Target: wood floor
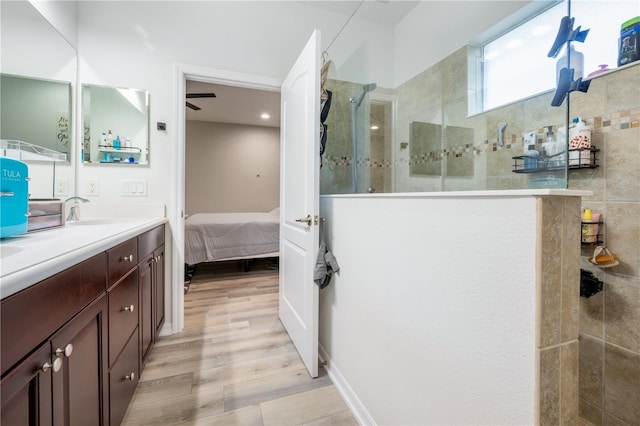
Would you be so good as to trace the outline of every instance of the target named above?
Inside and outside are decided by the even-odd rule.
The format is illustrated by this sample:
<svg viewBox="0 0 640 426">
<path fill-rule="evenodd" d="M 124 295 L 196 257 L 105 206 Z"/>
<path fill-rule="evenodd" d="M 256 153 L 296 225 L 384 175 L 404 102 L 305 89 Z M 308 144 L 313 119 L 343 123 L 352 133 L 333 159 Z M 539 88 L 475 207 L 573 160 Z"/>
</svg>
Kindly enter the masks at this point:
<svg viewBox="0 0 640 426">
<path fill-rule="evenodd" d="M 358 425 L 356 421 L 322 368 L 318 378 L 311 379 L 278 318 L 278 274 L 274 260 L 266 259 L 252 262 L 250 272 L 244 273 L 240 262 L 230 262 L 199 265 L 192 279 L 189 291 L 185 297 L 185 328 L 182 333 L 160 339 L 155 345 L 122 425 Z"/>
</svg>

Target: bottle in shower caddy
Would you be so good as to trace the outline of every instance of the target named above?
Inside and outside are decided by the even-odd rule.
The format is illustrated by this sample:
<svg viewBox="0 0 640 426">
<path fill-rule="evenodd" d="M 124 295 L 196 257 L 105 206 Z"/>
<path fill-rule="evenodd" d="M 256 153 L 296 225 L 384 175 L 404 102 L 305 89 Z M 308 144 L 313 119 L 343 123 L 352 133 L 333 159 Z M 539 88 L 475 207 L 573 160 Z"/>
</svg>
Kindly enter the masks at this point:
<svg viewBox="0 0 640 426">
<path fill-rule="evenodd" d="M 543 146 L 540 150 L 538 158 L 537 163 L 538 168 L 543 169 L 545 169 L 549 166 L 548 155 L 546 150 Z"/>
<path fill-rule="evenodd" d="M 581 240 L 584 243 L 596 243 L 599 227 L 600 213 L 594 212 L 590 209 L 584 209 L 582 219 L 582 227 L 581 231 L 582 235 Z"/>
<path fill-rule="evenodd" d="M 524 154 L 524 164 L 523 168 L 526 170 L 532 170 L 537 168 L 538 164 L 539 152 L 535 149 L 535 145 L 528 145 L 528 150 Z"/>
<path fill-rule="evenodd" d="M 560 71 L 564 68 L 569 68 L 574 70 L 573 82 L 584 76 L 584 56 L 582 52 L 576 50 L 573 43 L 570 43 L 569 52 L 569 56 L 566 48 L 563 56 L 559 58 L 556 64 L 556 80 L 557 84 L 559 83 Z"/>
</svg>

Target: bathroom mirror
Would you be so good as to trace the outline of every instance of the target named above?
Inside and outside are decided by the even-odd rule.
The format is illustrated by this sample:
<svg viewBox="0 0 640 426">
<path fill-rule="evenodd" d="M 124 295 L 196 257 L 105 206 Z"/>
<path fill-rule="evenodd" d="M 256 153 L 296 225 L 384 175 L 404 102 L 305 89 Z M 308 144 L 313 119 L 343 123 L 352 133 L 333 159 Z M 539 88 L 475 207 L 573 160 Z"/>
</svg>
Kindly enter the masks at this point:
<svg viewBox="0 0 640 426">
<path fill-rule="evenodd" d="M 76 77 L 76 50 L 28 1 L 1 2 L 1 59 L 0 64 L 2 99 L 0 138 L 7 140 L 19 140 L 57 151 L 67 155 L 67 161 L 71 160 L 72 142 L 72 109 L 73 89 Z"/>
<path fill-rule="evenodd" d="M 1 139 L 22 141 L 59 152 L 65 155 L 68 162 L 71 151 L 71 103 L 72 89 L 70 83 L 11 75 L 0 74 L 0 85 L 2 92 L 1 102 L 0 131 Z"/>
<path fill-rule="evenodd" d="M 83 127 L 81 160 L 86 164 L 125 165 L 129 166 L 142 165 L 148 165 L 149 119 L 149 95 L 147 91 L 127 88 L 119 88 L 95 85 L 82 84 L 82 113 Z"/>
</svg>

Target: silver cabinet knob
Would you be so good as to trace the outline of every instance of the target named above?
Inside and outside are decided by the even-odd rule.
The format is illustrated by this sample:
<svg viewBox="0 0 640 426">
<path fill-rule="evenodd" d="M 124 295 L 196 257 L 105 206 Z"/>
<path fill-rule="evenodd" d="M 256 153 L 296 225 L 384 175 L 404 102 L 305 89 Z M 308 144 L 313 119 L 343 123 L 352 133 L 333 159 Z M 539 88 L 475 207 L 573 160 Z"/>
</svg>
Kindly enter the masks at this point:
<svg viewBox="0 0 640 426">
<path fill-rule="evenodd" d="M 135 374 L 136 373 L 132 372 L 130 374 L 125 376 L 125 380 L 129 380 L 131 381 L 135 380 Z"/>
<path fill-rule="evenodd" d="M 42 367 L 42 371 L 46 372 L 50 369 L 54 370 L 53 371 L 53 372 L 57 372 L 61 369 L 62 365 L 62 359 L 60 358 L 56 358 L 53 363 L 54 364 L 49 364 L 47 361 Z"/>
<path fill-rule="evenodd" d="M 124 310 L 125 311 L 133 313 L 135 309 L 134 305 L 133 304 L 129 306 L 126 306 L 123 308 Z"/>
<path fill-rule="evenodd" d="M 130 256 L 124 256 L 120 259 L 124 262 L 133 262 L 133 255 L 128 255 Z"/>
<path fill-rule="evenodd" d="M 68 357 L 72 354 L 73 350 L 73 345 L 70 343 L 65 346 L 64 350 L 60 348 L 57 348 L 55 351 L 55 355 L 59 357 L 60 356 L 63 354 L 67 357 Z"/>
</svg>

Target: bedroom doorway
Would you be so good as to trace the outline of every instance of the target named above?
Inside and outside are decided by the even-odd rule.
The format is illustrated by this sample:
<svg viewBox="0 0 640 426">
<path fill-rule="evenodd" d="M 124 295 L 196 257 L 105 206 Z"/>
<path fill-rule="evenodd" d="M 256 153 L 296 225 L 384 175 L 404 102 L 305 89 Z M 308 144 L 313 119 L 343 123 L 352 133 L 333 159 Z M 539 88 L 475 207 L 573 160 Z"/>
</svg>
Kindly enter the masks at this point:
<svg viewBox="0 0 640 426">
<path fill-rule="evenodd" d="M 256 97 L 276 97 L 278 105 L 271 123 L 279 123 L 280 108 L 279 103 L 281 81 L 265 77 L 185 65 L 175 65 L 175 113 L 176 121 L 175 138 L 177 142 L 173 147 L 175 176 L 177 176 L 174 186 L 176 197 L 173 211 L 168 214 L 174 230 L 174 241 L 172 265 L 172 286 L 171 328 L 173 333 L 179 333 L 184 328 L 184 290 L 185 264 L 185 220 L 191 209 L 202 209 L 204 198 L 213 198 L 224 205 L 222 211 L 229 212 L 234 209 L 251 209 L 250 204 L 238 197 L 234 192 L 242 193 L 249 175 L 261 184 L 266 181 L 265 176 L 273 172 L 260 172 L 255 169 L 256 162 L 234 160 L 238 163 L 235 168 L 233 161 L 222 162 L 224 167 L 231 166 L 232 171 L 245 170 L 244 179 L 237 176 L 226 179 L 212 174 L 216 159 L 212 158 L 206 171 L 206 178 L 196 178 L 196 184 L 200 189 L 191 192 L 187 185 L 187 175 L 191 166 L 187 161 L 187 134 L 200 134 L 198 143 L 207 145 L 207 127 L 216 127 L 220 132 L 235 133 L 242 133 L 242 128 L 270 127 L 256 125 L 259 121 L 252 124 L 246 118 L 242 119 L 238 111 L 245 111 L 247 116 L 253 111 L 260 110 Z M 201 111 L 206 112 L 207 103 L 223 100 L 227 99 L 226 107 L 219 108 L 218 118 L 203 118 L 203 114 L 194 114 Z M 260 197 L 252 197 L 261 206 L 266 206 L 269 198 L 260 193 Z M 214 196 L 204 196 L 213 186 L 225 188 Z M 201 110 L 197 110 L 185 105 L 187 101 Z M 201 195 L 187 197 L 190 192 Z M 233 155 L 242 157 L 241 150 Z M 232 111 L 237 111 L 234 119 Z M 279 165 L 277 178 L 279 182 Z M 193 93 L 197 96 L 186 96 Z M 244 139 L 252 139 L 246 135 Z"/>
<path fill-rule="evenodd" d="M 280 93 L 276 92 L 187 80 L 186 87 L 185 162 L 185 292 L 188 288 L 196 266 L 206 262 L 233 261 L 246 273 L 256 258 L 277 257 L 279 248 L 279 218 L 277 208 L 279 204 L 280 148 Z M 211 238 L 212 235 L 224 235 L 224 238 Z"/>
</svg>

